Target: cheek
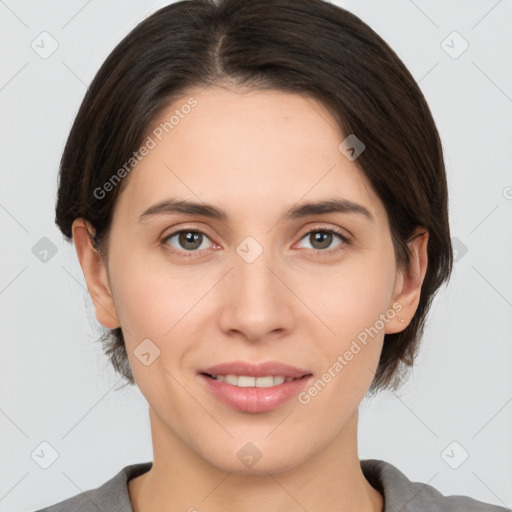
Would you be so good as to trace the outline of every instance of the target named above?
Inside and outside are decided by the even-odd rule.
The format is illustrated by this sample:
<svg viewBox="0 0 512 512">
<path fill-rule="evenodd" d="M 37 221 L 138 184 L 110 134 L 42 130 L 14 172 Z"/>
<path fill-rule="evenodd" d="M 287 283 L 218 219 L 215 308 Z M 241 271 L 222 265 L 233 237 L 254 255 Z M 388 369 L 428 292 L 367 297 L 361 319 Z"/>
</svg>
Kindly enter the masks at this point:
<svg viewBox="0 0 512 512">
<path fill-rule="evenodd" d="M 173 308 L 169 306 L 168 302 L 173 300 L 172 295 L 164 294 L 164 288 L 152 273 L 141 269 L 135 269 L 128 266 L 122 278 L 116 279 L 114 289 L 114 297 L 117 313 L 123 327 L 127 332 L 126 339 L 133 337 L 132 342 L 136 342 L 141 336 L 149 338 L 160 338 L 164 332 L 172 326 L 172 314 Z M 177 296 L 174 300 L 178 300 Z"/>
<path fill-rule="evenodd" d="M 186 312 L 187 298 L 187 289 L 177 275 L 169 275 L 169 271 L 156 259 L 137 251 L 123 251 L 120 246 L 113 249 L 111 255 L 111 281 L 116 311 L 122 326 L 124 338 L 129 352 L 133 352 L 143 340 L 148 339 L 153 341 L 159 349 L 163 349 L 166 339 L 170 336 L 165 336 Z"/>
<path fill-rule="evenodd" d="M 318 317 L 324 325 L 325 339 L 330 347 L 341 349 L 346 342 L 354 338 L 366 328 L 374 326 L 380 315 L 390 309 L 396 274 L 394 254 L 391 246 L 380 252 L 374 252 L 363 255 L 353 255 L 345 261 L 341 261 L 338 266 L 333 266 L 318 272 L 309 273 L 306 278 L 297 279 L 296 293 L 303 301 Z M 383 329 L 379 321 L 376 327 Z M 328 341 L 330 330 L 332 341 Z"/>
<path fill-rule="evenodd" d="M 304 285 L 302 293 L 310 298 L 311 309 L 316 312 L 324 325 L 316 328 L 315 345 L 313 354 L 319 355 L 323 367 L 317 368 L 321 382 L 311 391 L 311 395 L 322 394 L 326 403 L 336 403 L 340 406 L 350 400 L 357 402 L 364 396 L 373 379 L 381 353 L 386 323 L 392 320 L 394 316 L 391 302 L 396 273 L 394 255 L 391 245 L 386 251 L 351 260 L 350 264 L 340 266 L 339 271 L 321 279 L 310 280 Z M 318 336 L 320 327 L 323 334 Z M 319 398 L 318 405 L 324 401 Z"/>
<path fill-rule="evenodd" d="M 205 316 L 211 313 L 211 301 L 222 300 L 214 293 L 208 293 L 214 286 L 219 277 L 205 271 L 199 273 L 191 267 L 174 267 L 159 256 L 133 253 L 120 259 L 112 250 L 112 267 L 111 278 L 116 310 L 123 329 L 123 333 L 133 373 L 146 379 L 148 374 L 137 359 L 137 354 L 142 351 L 142 343 L 149 339 L 158 348 L 154 349 L 158 356 L 151 365 L 151 370 L 167 368 L 174 369 L 183 365 L 188 353 L 197 349 L 198 340 L 202 339 L 199 331 L 206 325 Z M 119 249 L 116 254 L 124 254 Z M 153 376 L 157 372 L 148 372 Z"/>
<path fill-rule="evenodd" d="M 184 353 L 189 349 L 179 341 L 187 339 L 175 335 L 181 326 L 180 320 L 186 313 L 185 309 L 187 302 L 175 280 L 165 279 L 155 268 L 148 265 L 139 265 L 134 261 L 126 260 L 118 267 L 114 288 L 116 309 L 121 322 L 130 366 L 137 386 L 149 402 L 153 403 L 155 399 L 155 391 L 166 385 L 172 385 L 164 395 L 171 401 L 180 396 L 178 387 L 174 388 L 169 380 L 173 381 L 165 370 L 175 373 L 174 367 L 182 364 Z"/>
<path fill-rule="evenodd" d="M 350 349 L 353 340 L 364 338 L 365 329 L 372 329 L 379 317 L 389 308 L 395 275 L 393 246 L 387 246 L 378 251 L 369 251 L 351 255 L 337 264 L 314 266 L 310 264 L 292 266 L 282 270 L 283 280 L 292 284 L 293 294 L 284 293 L 282 298 L 295 313 L 295 329 L 302 331 L 301 338 L 315 340 L 314 344 L 304 347 L 311 356 L 322 360 L 323 365 L 328 366 L 336 361 L 336 357 Z M 111 257 L 111 281 L 117 313 L 122 325 L 127 348 L 131 353 L 145 339 L 153 340 L 162 350 L 171 338 L 176 355 L 192 348 L 185 345 L 179 350 L 181 340 L 191 342 L 192 334 L 203 329 L 204 322 L 222 313 L 222 286 L 215 286 L 224 270 L 219 268 L 188 266 L 175 267 L 160 257 L 112 248 Z M 374 366 L 380 352 L 383 335 L 368 337 L 368 343 L 349 366 Z"/>
</svg>

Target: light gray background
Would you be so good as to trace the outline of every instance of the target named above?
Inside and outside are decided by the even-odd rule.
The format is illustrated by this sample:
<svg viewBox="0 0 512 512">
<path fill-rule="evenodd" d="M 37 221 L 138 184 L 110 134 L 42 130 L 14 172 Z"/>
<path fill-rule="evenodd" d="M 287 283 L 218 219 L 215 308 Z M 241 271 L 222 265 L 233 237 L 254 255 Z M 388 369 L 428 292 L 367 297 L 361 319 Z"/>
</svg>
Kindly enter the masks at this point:
<svg viewBox="0 0 512 512">
<path fill-rule="evenodd" d="M 1 117 L 0 260 L 0 400 L 0 511 L 32 511 L 102 484 L 126 465 L 153 459 L 146 401 L 136 387 L 118 390 L 121 380 L 111 369 L 96 340 L 98 332 L 82 274 L 74 251 L 53 224 L 58 164 L 69 129 L 89 82 L 114 46 L 141 20 L 167 2 L 137 1 L 26 1 L 0 0 L 1 39 L 0 90 Z M 396 0 L 384 2 L 355 0 L 337 3 L 360 16 L 386 40 L 408 66 L 427 98 L 443 141 L 449 182 L 451 227 L 458 253 L 452 280 L 437 296 L 416 366 L 407 384 L 398 393 L 386 392 L 360 405 L 360 458 L 378 458 L 393 463 L 412 480 L 428 483 L 445 494 L 460 494 L 503 506 L 512 507 L 512 147 L 512 4 L 510 0 L 454 1 Z M 60 45 L 52 55 L 43 60 L 30 46 L 46 30 Z M 47 237 L 56 245 L 57 254 L 42 263 L 31 250 L 42 237 Z M 45 440 L 58 452 L 58 458 L 46 470 L 39 466 L 45 461 L 36 456 Z M 470 45 L 458 58 L 453 58 L 463 43 L 449 34 L 456 30 Z M 462 459 L 466 450 L 470 457 L 455 470 Z"/>
</svg>

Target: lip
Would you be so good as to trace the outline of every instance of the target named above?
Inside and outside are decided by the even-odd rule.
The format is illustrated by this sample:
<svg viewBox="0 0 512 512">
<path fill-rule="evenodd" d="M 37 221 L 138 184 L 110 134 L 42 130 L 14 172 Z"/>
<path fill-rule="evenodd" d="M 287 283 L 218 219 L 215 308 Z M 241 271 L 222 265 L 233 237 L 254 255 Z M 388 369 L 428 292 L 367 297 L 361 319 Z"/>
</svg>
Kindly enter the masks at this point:
<svg viewBox="0 0 512 512">
<path fill-rule="evenodd" d="M 275 361 L 268 361 L 263 363 L 255 364 L 242 361 L 234 361 L 220 364 L 198 370 L 199 373 L 206 373 L 212 375 L 243 375 L 255 377 L 261 377 L 270 375 L 275 376 L 279 376 L 290 377 L 296 379 L 312 373 L 310 371 Z"/>
<path fill-rule="evenodd" d="M 298 394 L 301 390 L 313 376 L 311 372 L 278 362 L 272 361 L 259 364 L 253 364 L 239 361 L 220 364 L 199 370 L 198 377 L 212 394 L 225 404 L 238 411 L 257 413 L 269 411 L 279 407 Z M 294 380 L 270 387 L 265 388 L 251 387 L 240 387 L 213 379 L 207 375 L 244 375 L 258 377 L 270 375 L 277 376 L 292 377 Z"/>
</svg>

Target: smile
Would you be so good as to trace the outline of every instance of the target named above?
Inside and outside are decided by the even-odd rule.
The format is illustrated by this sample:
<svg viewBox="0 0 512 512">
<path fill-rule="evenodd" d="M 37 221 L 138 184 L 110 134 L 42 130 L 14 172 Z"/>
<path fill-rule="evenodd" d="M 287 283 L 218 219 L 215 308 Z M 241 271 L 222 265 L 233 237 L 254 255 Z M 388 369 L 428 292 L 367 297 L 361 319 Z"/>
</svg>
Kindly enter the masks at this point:
<svg viewBox="0 0 512 512">
<path fill-rule="evenodd" d="M 270 376 L 272 375 L 256 377 L 242 375 L 238 376 L 233 374 L 227 375 L 214 375 L 204 374 L 209 377 L 218 381 L 227 383 L 228 384 L 239 387 L 255 387 L 264 388 L 276 386 L 295 379 L 291 377 L 279 376 Z"/>
</svg>

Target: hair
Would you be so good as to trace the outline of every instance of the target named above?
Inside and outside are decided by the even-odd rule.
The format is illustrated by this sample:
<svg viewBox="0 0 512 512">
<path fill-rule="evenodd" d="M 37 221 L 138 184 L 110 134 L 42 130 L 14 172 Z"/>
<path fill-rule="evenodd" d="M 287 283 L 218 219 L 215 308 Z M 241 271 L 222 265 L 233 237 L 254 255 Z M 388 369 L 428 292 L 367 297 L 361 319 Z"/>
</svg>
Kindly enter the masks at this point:
<svg viewBox="0 0 512 512">
<path fill-rule="evenodd" d="M 140 146 L 156 117 L 193 87 L 231 85 L 259 90 L 267 89 L 305 95 L 319 101 L 336 119 L 343 135 L 353 134 L 367 146 L 354 162 L 372 185 L 387 211 L 397 264 L 402 270 L 411 268 L 407 243 L 418 225 L 429 231 L 427 250 L 428 264 L 417 309 L 411 321 L 402 332 L 386 334 L 377 369 L 369 391 L 398 388 L 415 359 L 433 297 L 441 285 L 450 278 L 453 262 L 448 215 L 448 193 L 441 141 L 428 105 L 418 85 L 397 55 L 378 34 L 354 14 L 324 0 L 182 0 L 160 9 L 137 25 L 111 52 L 92 81 L 77 113 L 62 155 L 56 209 L 56 223 L 66 238 L 71 241 L 73 220 L 84 217 L 95 228 L 94 243 L 103 255 L 107 253 L 110 228 L 116 200 L 128 177 L 118 186 L 105 186 L 122 167 Z M 104 332 L 101 342 L 115 370 L 130 384 L 134 384 L 121 327 Z"/>
</svg>

